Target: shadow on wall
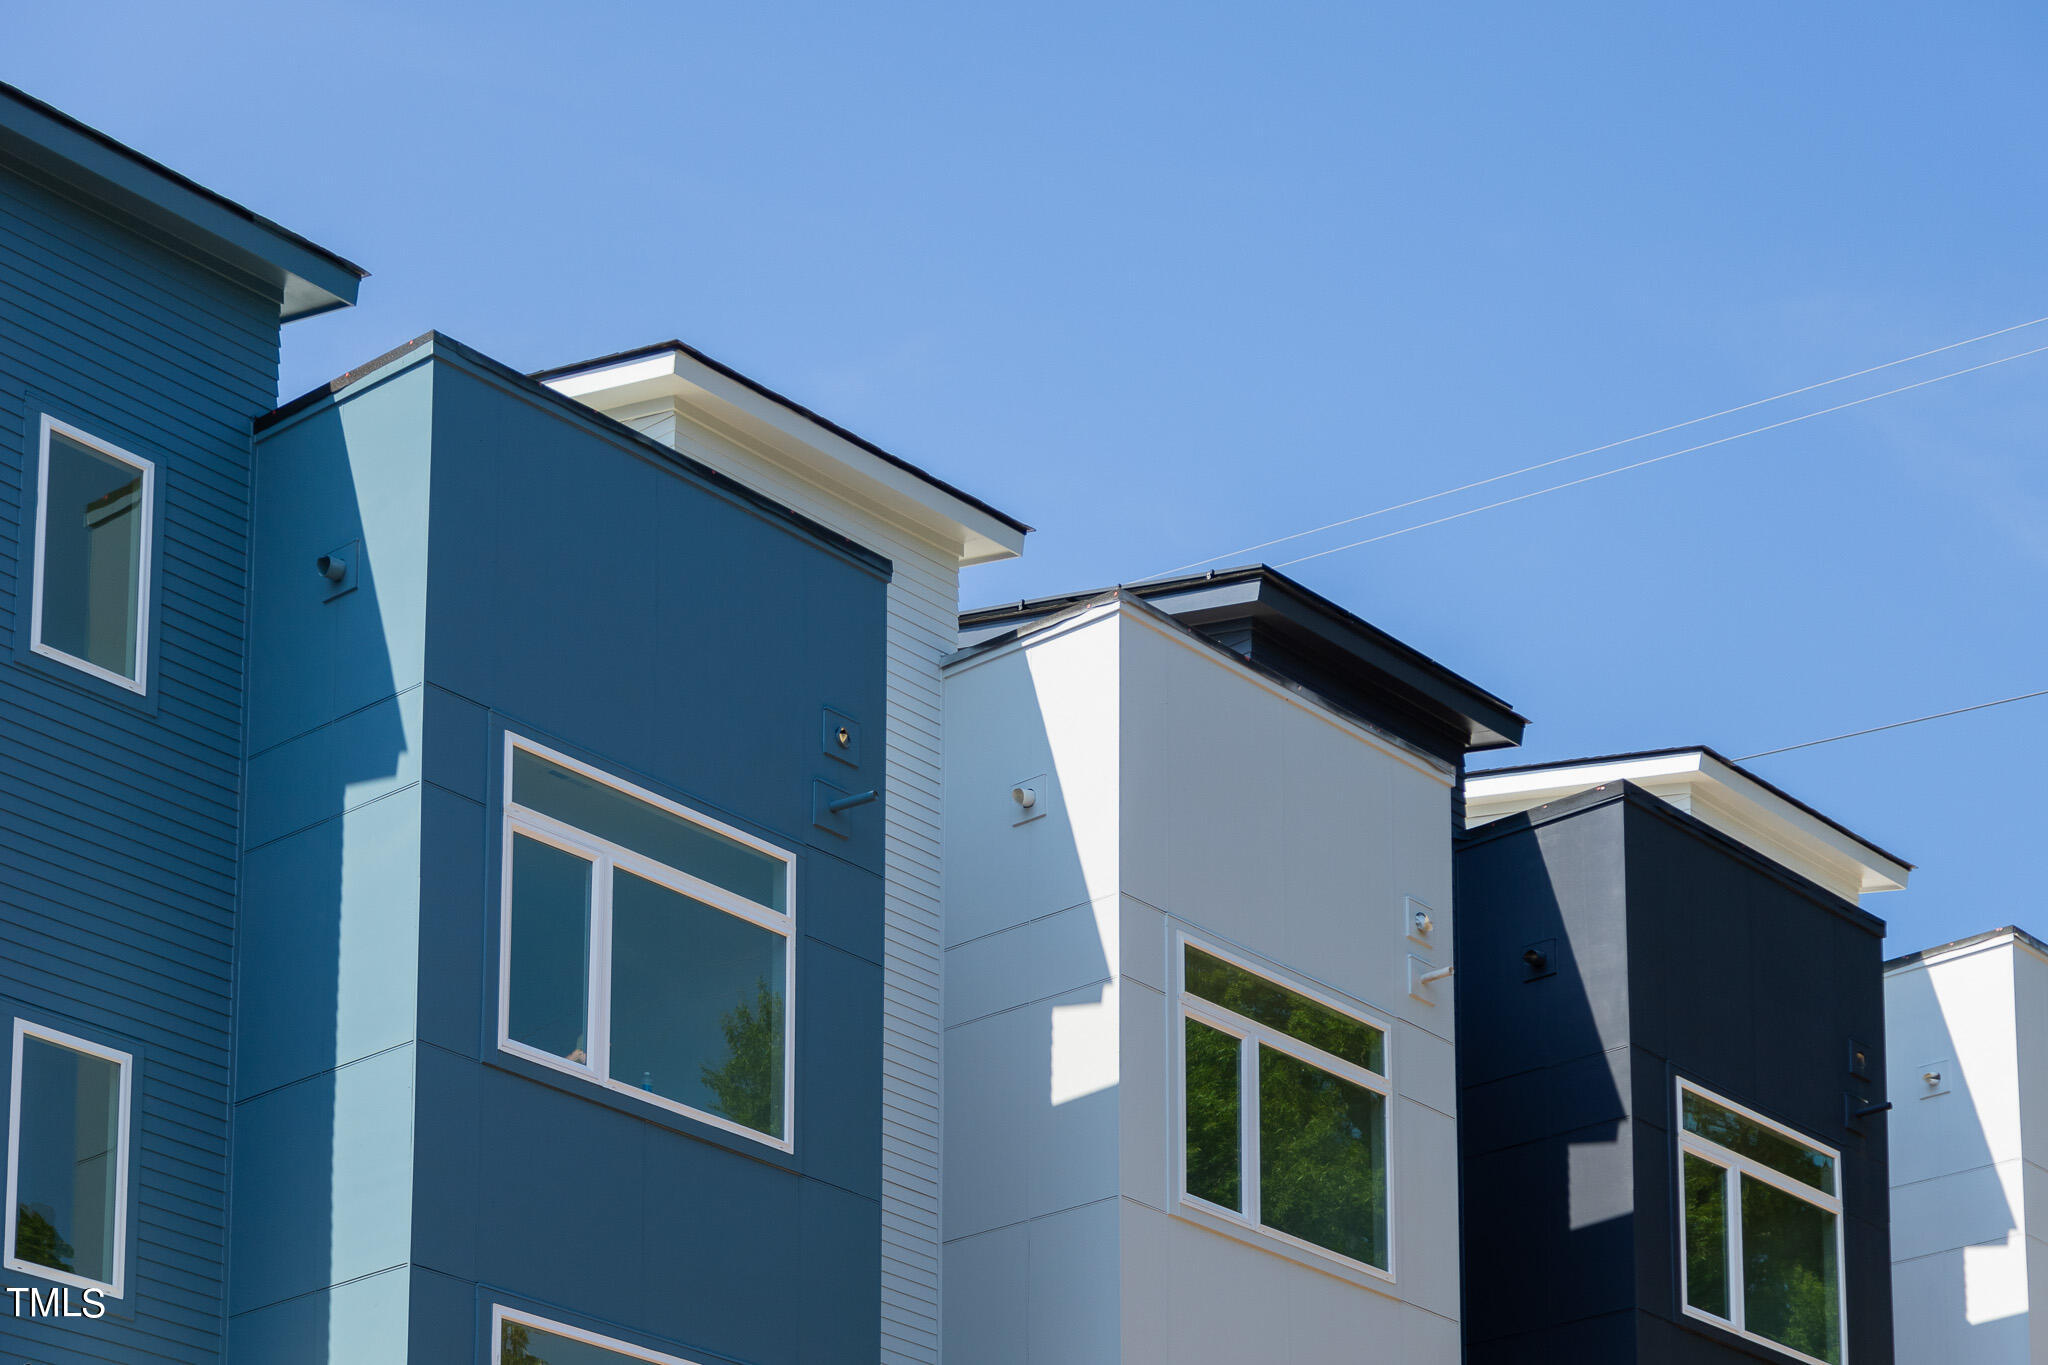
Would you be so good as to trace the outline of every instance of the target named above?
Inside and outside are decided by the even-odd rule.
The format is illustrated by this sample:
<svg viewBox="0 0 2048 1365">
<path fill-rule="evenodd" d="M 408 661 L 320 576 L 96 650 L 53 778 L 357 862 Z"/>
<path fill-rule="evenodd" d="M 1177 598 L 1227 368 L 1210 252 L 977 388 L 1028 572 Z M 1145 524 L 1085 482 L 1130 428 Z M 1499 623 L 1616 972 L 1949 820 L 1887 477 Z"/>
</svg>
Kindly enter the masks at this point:
<svg viewBox="0 0 2048 1365">
<path fill-rule="evenodd" d="M 1896 1354 L 1899 1361 L 2031 1362 L 2026 1236 L 2014 1200 L 2021 1192 L 2000 1181 L 1982 1107 L 1959 1055 L 1972 1044 L 1956 1040 L 1955 1020 L 1983 1011 L 1983 1002 L 1968 997 L 1969 982 L 1951 979 L 1951 990 L 1937 991 L 1933 973 L 1920 968 L 1887 981 L 1887 1019 L 1908 1022 L 1909 1031 L 1891 1041 L 1892 1071 L 1889 1093 L 1897 1107 L 1891 1118 L 1893 1280 Z M 1931 1089 L 1920 1077 L 1929 1068 L 1939 1068 L 1940 1089 Z M 2015 1181 L 2024 1178 L 2022 1162 L 2006 1163 Z"/>
<path fill-rule="evenodd" d="M 1013 655 L 949 684 L 947 721 L 952 733 L 1003 736 L 948 767 L 948 855 L 974 872 L 956 877 L 947 906 L 944 1199 L 945 1356 L 991 1364 L 1099 1359 L 1117 1340 L 1113 1290 L 1119 1271 L 1118 1205 L 1121 993 L 1143 988 L 1117 978 L 1114 948 L 1118 899 L 1090 902 L 1082 838 L 1115 839 L 1115 783 L 1102 781 L 1104 757 L 1056 749 L 1027 667 Z M 1010 788 L 1029 775 L 1040 774 L 1039 814 L 1024 819 Z"/>
<path fill-rule="evenodd" d="M 248 730 L 248 798 L 240 923 L 229 1356 L 236 1365 L 306 1365 L 406 1358 L 409 1137 L 416 988 L 421 687 L 394 683 L 393 640 L 413 629 L 424 602 L 424 565 L 411 563 L 407 527 L 423 525 L 425 460 L 417 461 L 418 506 L 407 511 L 383 488 L 358 496 L 401 451 L 382 451 L 378 432 L 356 430 L 344 409 L 328 409 L 258 441 Z M 321 575 L 315 560 L 334 551 L 351 559 L 340 583 Z M 379 551 L 389 584 L 405 600 L 394 621 L 379 593 Z"/>
<path fill-rule="evenodd" d="M 1574 907 L 1568 921 L 1543 850 L 1590 834 L 1575 820 L 1528 833 L 1528 816 L 1514 816 L 1488 825 L 1460 848 L 1456 863 L 1460 1140 L 1464 1229 L 1464 1317 L 1471 1365 L 1635 1359 L 1635 1242 L 1638 1235 L 1632 1138 L 1629 1129 L 1630 1061 L 1626 991 L 1589 992 L 1587 982 L 1616 983 L 1626 980 L 1625 910 L 1618 863 L 1608 860 L 1605 882 L 1564 888 Z M 1554 865 L 1571 869 L 1602 869 L 1600 857 L 1564 855 Z"/>
</svg>

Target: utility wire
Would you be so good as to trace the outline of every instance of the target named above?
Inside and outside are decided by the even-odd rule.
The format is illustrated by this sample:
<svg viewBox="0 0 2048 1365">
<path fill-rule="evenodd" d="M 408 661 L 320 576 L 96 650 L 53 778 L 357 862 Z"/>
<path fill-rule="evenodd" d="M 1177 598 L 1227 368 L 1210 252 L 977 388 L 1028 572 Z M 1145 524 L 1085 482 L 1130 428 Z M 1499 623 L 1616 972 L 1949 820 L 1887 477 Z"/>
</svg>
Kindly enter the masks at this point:
<svg viewBox="0 0 2048 1365">
<path fill-rule="evenodd" d="M 2048 696 L 2048 688 L 1996 700 L 1859 730 L 1742 756 L 1738 761 L 1744 762 L 1917 724 L 2045 696 Z"/>
<path fill-rule="evenodd" d="M 2048 351 L 2048 344 L 1804 414 L 1536 490 L 1281 562 L 1274 567 L 1288 567 L 1537 497 L 1637 469 L 1751 436 L 1774 430 Z"/>
<path fill-rule="evenodd" d="M 1470 490 L 1748 410 L 2048 322 L 2048 315 L 1969 338 L 1715 412 L 1405 501 L 1155 573 L 1137 581 L 1160 578 L 1227 559 L 1234 559 L 1257 551 Z"/>
</svg>

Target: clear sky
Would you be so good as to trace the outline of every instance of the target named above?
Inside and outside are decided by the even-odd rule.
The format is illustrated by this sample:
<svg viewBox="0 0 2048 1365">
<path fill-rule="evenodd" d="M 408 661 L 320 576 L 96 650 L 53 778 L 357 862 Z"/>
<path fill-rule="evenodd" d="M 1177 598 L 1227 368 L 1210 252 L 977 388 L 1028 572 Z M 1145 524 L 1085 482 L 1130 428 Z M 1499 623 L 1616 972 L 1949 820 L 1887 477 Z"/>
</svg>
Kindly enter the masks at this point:
<svg viewBox="0 0 2048 1365">
<path fill-rule="evenodd" d="M 943 5 L 115 4 L 10 5 L 0 32 L 0 75 L 370 268 L 361 308 L 286 331 L 287 398 L 432 327 L 528 370 L 678 336 L 1040 527 L 1023 561 L 967 574 L 968 604 L 1111 584 L 2048 314 L 2048 10 L 2036 4 Z M 1731 756 L 2048 686 L 2048 354 L 1301 565 L 1289 572 L 1508 699 L 1533 719 L 1525 761 L 1707 741 Z M 1909 891 L 1872 899 L 1897 953 L 2011 921 L 2048 935 L 2032 782 L 2048 752 L 2048 698 L 1767 760 L 1757 770 L 1921 868 Z M 2047 343 L 2047 325 L 1269 552 L 1275 561 Z"/>
</svg>

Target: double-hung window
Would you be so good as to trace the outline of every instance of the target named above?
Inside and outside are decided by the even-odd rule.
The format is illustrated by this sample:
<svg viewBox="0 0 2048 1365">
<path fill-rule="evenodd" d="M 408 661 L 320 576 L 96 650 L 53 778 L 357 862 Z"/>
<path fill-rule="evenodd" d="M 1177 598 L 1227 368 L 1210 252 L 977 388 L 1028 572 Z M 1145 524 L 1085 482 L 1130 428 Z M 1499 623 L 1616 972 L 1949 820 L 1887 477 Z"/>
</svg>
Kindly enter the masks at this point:
<svg viewBox="0 0 2048 1365">
<path fill-rule="evenodd" d="M 564 1325 L 536 1315 L 495 1306 L 493 1316 L 493 1365 L 692 1365 L 679 1357 L 638 1347 L 616 1339 Z"/>
<path fill-rule="evenodd" d="M 132 1056 L 16 1018 L 13 1029 L 6 1179 L 5 1268 L 79 1287 L 123 1295 Z"/>
<path fill-rule="evenodd" d="M 1682 1080 L 1678 1084 L 1678 1149 L 1683 1195 L 1683 1311 L 1818 1365 L 1842 1365 L 1845 1314 L 1840 1153 Z"/>
<path fill-rule="evenodd" d="M 40 425 L 31 628 L 31 649 L 134 692 L 146 691 L 154 464 L 46 415 Z"/>
<path fill-rule="evenodd" d="M 794 861 L 789 852 L 523 739 L 506 737 L 499 1001 L 500 1048 L 789 1151 L 793 1097 L 791 992 L 794 972 Z"/>
<path fill-rule="evenodd" d="M 1186 1206 L 1381 1273 L 1391 1272 L 1387 1041 L 1384 1027 L 1300 988 L 1283 984 L 1201 945 L 1183 942 L 1181 967 L 1181 1203 Z"/>
</svg>

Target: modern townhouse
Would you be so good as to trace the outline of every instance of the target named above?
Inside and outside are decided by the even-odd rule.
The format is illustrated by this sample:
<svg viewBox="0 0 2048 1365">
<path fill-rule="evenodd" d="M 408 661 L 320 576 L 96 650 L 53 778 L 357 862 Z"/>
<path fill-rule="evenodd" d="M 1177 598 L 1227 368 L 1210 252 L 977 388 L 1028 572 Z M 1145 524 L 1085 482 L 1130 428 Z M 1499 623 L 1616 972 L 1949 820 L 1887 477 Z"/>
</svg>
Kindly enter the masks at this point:
<svg viewBox="0 0 2048 1365">
<path fill-rule="evenodd" d="M 967 613 L 946 677 L 947 989 L 945 1198 L 947 1359 L 986 1365 L 1382 1358 L 1445 1365 L 1461 1359 L 1451 851 L 1458 785 L 1466 753 L 1518 743 L 1525 722 L 1503 702 L 1280 574 L 1256 567 Z"/>
<path fill-rule="evenodd" d="M 1695 747 L 1475 773 L 1466 783 L 1468 833 L 1458 847 L 1457 992 L 1468 1358 L 1472 1362 L 1654 1362 L 1665 1365 L 1752 1360 L 1887 1365 L 1893 1360 L 1887 1210 L 1885 1016 L 1880 971 L 1883 924 L 1859 906 L 1861 895 L 1904 886 L 1910 866 L 1710 750 Z"/>
<path fill-rule="evenodd" d="M 22 93 L 0 85 L 0 615 L 11 644 L 0 678 L 0 1014 L 11 1034 L 5 1086 L 6 1207 L 0 1324 L 0 1354 L 37 1361 L 213 1361 L 221 1358 L 228 1254 L 232 976 L 237 888 L 253 420 L 275 404 L 281 324 L 354 302 L 361 270 Z"/>
<path fill-rule="evenodd" d="M 1885 1002 L 1889 1049 L 1892 1251 L 1898 1359 L 1958 1365 L 2018 1365 L 2048 1359 L 2048 1322 L 2033 1316 L 2034 1300 L 2048 1301 L 2048 945 L 2010 925 L 1885 963 Z"/>
</svg>

